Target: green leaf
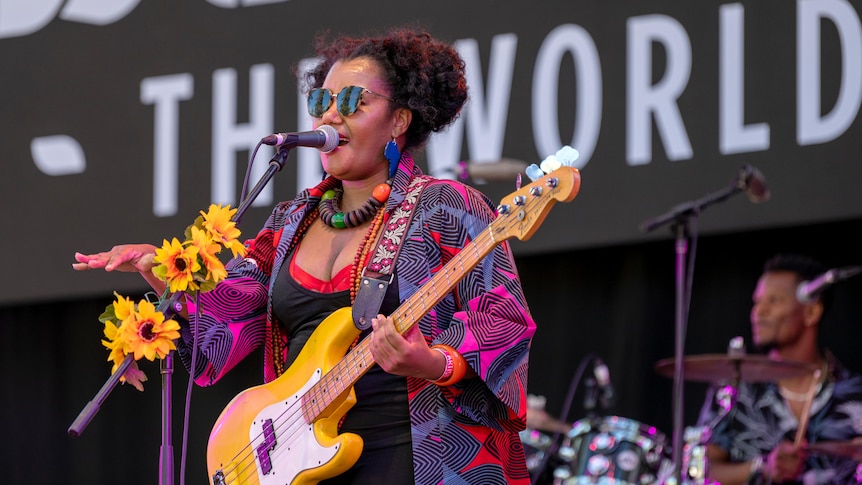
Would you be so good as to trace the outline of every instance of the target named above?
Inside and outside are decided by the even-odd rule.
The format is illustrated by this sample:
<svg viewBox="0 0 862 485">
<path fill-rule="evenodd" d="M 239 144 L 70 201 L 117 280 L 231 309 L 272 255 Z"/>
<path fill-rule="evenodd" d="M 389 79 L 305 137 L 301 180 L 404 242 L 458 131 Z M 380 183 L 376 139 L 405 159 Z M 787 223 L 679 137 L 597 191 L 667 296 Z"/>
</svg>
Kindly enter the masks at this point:
<svg viewBox="0 0 862 485">
<path fill-rule="evenodd" d="M 113 305 L 113 303 L 108 305 L 103 313 L 99 317 L 99 321 L 104 324 L 109 321 L 114 322 L 116 319 L 116 317 Z"/>
</svg>

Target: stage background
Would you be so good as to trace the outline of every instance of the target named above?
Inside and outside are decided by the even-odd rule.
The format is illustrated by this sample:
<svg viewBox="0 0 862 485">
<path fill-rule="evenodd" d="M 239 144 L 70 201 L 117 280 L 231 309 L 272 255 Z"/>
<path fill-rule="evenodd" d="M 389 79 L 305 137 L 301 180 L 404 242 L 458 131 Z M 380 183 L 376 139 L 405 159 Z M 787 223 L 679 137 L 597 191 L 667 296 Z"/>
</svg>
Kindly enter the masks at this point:
<svg viewBox="0 0 862 485">
<path fill-rule="evenodd" d="M 137 299 L 147 290 L 137 276 L 72 271 L 73 253 L 108 249 L 112 244 L 175 237 L 211 202 L 236 204 L 244 172 L 257 141 L 268 133 L 309 129 L 292 67 L 311 56 L 312 37 L 322 29 L 355 34 L 415 23 L 456 44 L 469 64 L 471 99 L 459 123 L 416 155 L 423 167 L 438 177 L 455 177 L 459 159 L 488 164 L 505 157 L 536 163 L 566 144 L 581 150 L 582 191 L 572 203 L 556 205 L 532 240 L 512 242 L 530 307 L 539 326 L 533 345 L 529 391 L 547 397 L 549 412 L 558 413 L 579 362 L 590 354 L 607 361 L 616 391 L 616 404 L 598 413 L 623 415 L 672 433 L 672 381 L 653 372 L 655 361 L 673 355 L 675 247 L 670 225 L 645 233 L 641 224 L 677 206 L 727 188 L 746 164 L 762 171 L 773 197 L 757 204 L 741 194 L 705 209 L 693 222 L 694 283 L 686 345 L 687 355 L 724 352 L 729 339 L 740 334 L 750 343 L 748 315 L 753 287 L 764 259 L 779 251 L 806 251 L 834 267 L 860 264 L 860 100 L 862 96 L 862 32 L 859 2 L 820 0 L 739 2 L 595 1 L 438 1 L 431 7 L 384 1 L 324 5 L 300 0 L 0 1 L 0 153 L 3 157 L 0 197 L 7 215 L 0 243 L 5 269 L 0 288 L 2 418 L 11 483 L 156 483 L 161 424 L 158 363 L 141 363 L 150 378 L 142 394 L 127 386 L 115 389 L 81 437 L 69 437 L 65 431 L 109 376 L 99 316 L 116 291 Z M 261 381 L 261 354 L 255 354 L 215 387 L 192 389 L 186 465 L 180 463 L 188 376 L 178 363 L 173 386 L 175 468 L 190 484 L 204 480 L 206 438 L 221 409 L 238 392 Z M 823 324 L 823 340 L 848 367 L 860 370 L 860 278 L 837 284 L 836 306 Z M 314 149 L 298 149 L 239 227 L 250 237 L 260 227 L 274 201 L 288 199 L 320 174 Z M 515 190 L 514 176 L 503 180 L 470 181 L 496 201 Z M 685 384 L 685 422 L 693 425 L 705 386 Z M 579 392 L 567 420 L 584 418 Z M 262 170 L 272 153 L 262 149 L 254 164 Z"/>
</svg>

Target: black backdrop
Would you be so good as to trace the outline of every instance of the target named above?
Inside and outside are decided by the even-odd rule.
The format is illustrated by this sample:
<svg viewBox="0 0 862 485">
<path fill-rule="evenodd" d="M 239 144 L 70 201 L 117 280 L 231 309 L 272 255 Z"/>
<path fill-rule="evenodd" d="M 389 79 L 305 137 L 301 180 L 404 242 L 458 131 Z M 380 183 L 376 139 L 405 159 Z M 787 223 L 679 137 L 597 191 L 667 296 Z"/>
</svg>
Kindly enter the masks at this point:
<svg viewBox="0 0 862 485">
<path fill-rule="evenodd" d="M 310 54 L 311 37 L 323 27 L 356 33 L 416 20 L 447 40 L 475 40 L 484 83 L 470 86 L 476 99 L 490 99 L 489 88 L 511 80 L 511 94 L 499 116 L 507 116 L 499 154 L 484 128 L 496 119 L 474 122 L 482 113 L 465 114 L 464 141 L 447 160 L 516 157 L 533 163 L 549 153 L 534 140 L 535 116 L 548 116 L 532 104 L 542 76 L 558 76 L 558 131 L 564 144 L 578 128 L 575 91 L 586 82 L 574 75 L 572 56 L 563 56 L 559 71 L 533 78 L 541 46 L 561 27 L 582 27 L 595 42 L 602 78 L 600 133 L 583 175 L 582 193 L 571 203 L 557 206 L 531 241 L 512 241 L 530 307 L 540 327 L 533 343 L 529 392 L 547 396 L 549 412 L 558 413 L 579 361 L 591 353 L 607 361 L 618 397 L 614 406 L 605 410 L 672 432 L 672 381 L 652 372 L 656 361 L 674 354 L 674 241 L 667 227 L 644 235 L 637 224 L 677 204 L 723 188 L 740 165 L 751 162 L 764 172 L 774 197 L 756 206 L 739 195 L 701 214 L 686 354 L 723 353 L 729 339 L 740 334 L 749 340 L 748 315 L 750 295 L 763 260 L 777 251 L 805 251 L 835 267 L 858 264 L 862 202 L 857 186 L 862 173 L 858 115 L 835 138 L 814 144 L 796 138 L 798 37 L 797 13 L 804 5 L 850 7 L 849 22 L 858 22 L 859 2 L 765 0 L 741 3 L 641 1 L 436 2 L 433 8 L 381 0 L 344 7 L 305 1 L 128 0 L 129 10 L 112 22 L 76 19 L 68 13 L 81 5 L 71 0 L 49 12 L 44 25 L 12 36 L 8 31 L 11 2 L 0 0 L 0 176 L 0 200 L 7 216 L 0 243 L 5 272 L 0 287 L 0 387 L 0 420 L 9 483 L 156 483 L 161 426 L 158 364 L 142 362 L 150 380 L 141 394 L 125 385 L 115 390 L 80 438 L 68 437 L 66 429 L 109 376 L 99 317 L 115 289 L 134 298 L 146 290 L 135 275 L 78 274 L 69 268 L 74 251 L 103 250 L 113 243 L 175 236 L 214 198 L 209 184 L 213 169 L 214 72 L 228 67 L 237 70 L 237 125 L 249 117 L 249 70 L 253 65 L 272 64 L 274 118 L 259 135 L 302 128 L 290 66 Z M 627 87 L 631 79 L 627 26 L 651 17 L 681 25 L 691 43 L 691 76 L 677 103 L 694 153 L 676 160 L 653 126 L 650 163 L 635 165 L 627 159 Z M 725 7 L 744 7 L 745 124 L 769 123 L 770 146 L 729 155 L 719 147 L 720 18 Z M 179 200 L 175 216 L 154 216 L 155 109 L 141 100 L 142 80 L 179 73 L 193 76 L 194 96 L 179 104 Z M 255 355 L 213 388 L 194 388 L 190 398 L 186 482 L 199 483 L 205 479 L 204 454 L 208 433 L 222 407 L 238 392 L 261 381 L 260 355 Z M 835 309 L 823 325 L 823 339 L 850 368 L 862 370 L 859 350 L 862 277 L 839 284 Z M 70 134 L 83 148 L 86 165 L 63 175 L 49 175 L 35 163 L 31 141 L 54 134 Z M 822 115 L 837 103 L 841 75 L 862 63 L 857 55 L 843 67 L 836 28 L 822 21 Z M 177 364 L 173 389 L 175 467 L 179 475 L 187 373 Z M 513 70 L 508 75 L 490 76 L 493 42 L 517 36 Z M 274 181 L 276 201 L 294 195 L 299 175 L 292 165 Z M 704 386 L 699 382 L 685 385 L 685 424 L 693 424 Z M 263 207 L 251 210 L 241 229 L 252 234 L 269 211 Z M 479 186 L 497 201 L 513 189 L 511 183 L 497 182 Z M 668 63 L 663 46 L 653 45 L 655 83 Z M 249 154 L 238 147 L 235 154 L 239 177 Z M 566 420 L 583 418 L 580 394 Z M 33 10 L 46 2 L 20 2 Z M 861 46 L 842 44 L 855 55 Z M 120 3 L 106 0 L 101 11 Z"/>
</svg>

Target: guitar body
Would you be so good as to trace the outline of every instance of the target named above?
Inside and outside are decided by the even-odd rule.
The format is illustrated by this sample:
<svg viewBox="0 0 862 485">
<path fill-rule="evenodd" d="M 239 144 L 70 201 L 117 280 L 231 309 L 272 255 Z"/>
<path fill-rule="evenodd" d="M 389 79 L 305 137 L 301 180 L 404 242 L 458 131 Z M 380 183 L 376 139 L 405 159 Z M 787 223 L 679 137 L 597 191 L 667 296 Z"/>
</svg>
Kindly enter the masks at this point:
<svg viewBox="0 0 862 485">
<path fill-rule="evenodd" d="M 315 484 L 324 479 L 336 476 L 349 469 L 358 459 L 363 447 L 362 439 L 358 435 L 350 433 L 338 434 L 338 422 L 356 401 L 352 387 L 333 400 L 316 421 L 308 422 L 303 412 L 303 395 L 344 356 L 360 332 L 353 323 L 350 307 L 345 307 L 337 311 L 325 319 L 313 333 L 294 363 L 278 378 L 272 382 L 248 389 L 239 394 L 228 404 L 219 417 L 211 433 L 207 450 L 207 465 L 211 484 L 260 484 L 264 485 L 285 484 Z"/>
</svg>

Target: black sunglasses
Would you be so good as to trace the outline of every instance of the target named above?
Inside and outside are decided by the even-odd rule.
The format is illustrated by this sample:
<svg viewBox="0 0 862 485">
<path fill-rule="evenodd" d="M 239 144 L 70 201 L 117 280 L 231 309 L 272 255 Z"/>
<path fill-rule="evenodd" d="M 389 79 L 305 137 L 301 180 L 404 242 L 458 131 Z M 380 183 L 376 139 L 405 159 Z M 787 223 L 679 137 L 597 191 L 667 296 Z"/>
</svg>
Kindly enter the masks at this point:
<svg viewBox="0 0 862 485">
<path fill-rule="evenodd" d="M 334 97 L 337 104 L 337 111 L 343 116 L 349 116 L 356 112 L 363 98 L 364 94 L 371 94 L 392 101 L 394 100 L 389 97 L 358 86 L 346 86 L 339 91 L 337 95 L 333 94 L 331 90 L 327 88 L 315 88 L 309 91 L 307 99 L 308 111 L 312 117 L 319 118 L 327 111 L 332 104 Z"/>
</svg>

